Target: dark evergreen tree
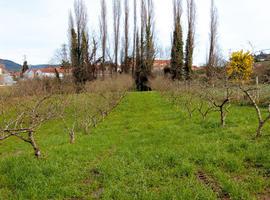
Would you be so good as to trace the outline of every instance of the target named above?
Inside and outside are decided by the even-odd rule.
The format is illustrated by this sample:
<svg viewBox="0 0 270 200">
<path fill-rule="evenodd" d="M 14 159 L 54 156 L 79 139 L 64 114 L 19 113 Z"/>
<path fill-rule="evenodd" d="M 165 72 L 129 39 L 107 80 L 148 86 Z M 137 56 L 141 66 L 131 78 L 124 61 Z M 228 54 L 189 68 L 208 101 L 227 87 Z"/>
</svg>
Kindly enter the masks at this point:
<svg viewBox="0 0 270 200">
<path fill-rule="evenodd" d="M 152 70 L 155 58 L 155 49 L 154 45 L 153 28 L 153 4 L 152 0 L 148 0 L 146 6 L 145 0 L 142 0 L 141 5 L 141 30 L 140 47 L 139 44 L 139 40 L 138 35 L 137 33 L 136 52 L 137 56 L 136 57 L 136 71 L 135 78 L 137 89 L 137 90 L 142 91 L 148 91 L 152 89 L 148 86 L 149 75 L 150 77 Z M 140 48 L 140 53 L 139 51 Z"/>
<path fill-rule="evenodd" d="M 152 15 L 149 15 L 148 18 L 146 26 L 145 41 L 145 67 L 146 73 L 148 76 L 151 75 L 152 70 L 155 58 L 155 50 L 153 38 L 152 20 Z"/>
<path fill-rule="evenodd" d="M 186 42 L 185 53 L 185 60 L 184 75 L 186 80 L 190 80 L 191 78 L 192 68 L 193 62 L 194 44 L 195 26 L 196 7 L 195 4 L 194 0 L 187 0 L 188 19 L 188 33 Z"/>
<path fill-rule="evenodd" d="M 84 0 L 76 0 L 74 4 L 75 20 L 76 27 L 75 25 L 74 27 L 74 22 L 72 14 L 70 14 L 70 33 L 71 63 L 73 70 L 73 74 L 74 80 L 78 87 L 78 90 L 83 84 L 84 86 L 85 82 L 93 79 L 92 76 L 91 70 L 88 68 L 92 66 L 91 65 L 89 59 L 89 46 L 87 30 L 86 26 L 87 22 L 87 18 L 86 7 L 83 1 Z"/>
<path fill-rule="evenodd" d="M 191 31 L 188 31 L 188 34 L 186 42 L 185 56 L 185 60 L 184 75 L 186 80 L 190 80 L 191 78 L 192 69 L 193 61 L 193 50 L 194 52 L 193 44 L 192 40 L 193 40 Z"/>
<path fill-rule="evenodd" d="M 29 68 L 29 67 L 27 63 L 27 61 L 24 61 L 22 68 L 22 71 L 21 71 L 23 75 Z"/>
<path fill-rule="evenodd" d="M 174 25 L 173 40 L 171 52 L 171 69 L 172 79 L 175 80 L 175 79 L 179 80 L 183 78 L 183 70 L 184 64 L 183 59 L 184 61 L 183 44 L 183 36 L 181 22 L 181 5 L 179 0 L 176 0 L 174 3 Z"/>
</svg>

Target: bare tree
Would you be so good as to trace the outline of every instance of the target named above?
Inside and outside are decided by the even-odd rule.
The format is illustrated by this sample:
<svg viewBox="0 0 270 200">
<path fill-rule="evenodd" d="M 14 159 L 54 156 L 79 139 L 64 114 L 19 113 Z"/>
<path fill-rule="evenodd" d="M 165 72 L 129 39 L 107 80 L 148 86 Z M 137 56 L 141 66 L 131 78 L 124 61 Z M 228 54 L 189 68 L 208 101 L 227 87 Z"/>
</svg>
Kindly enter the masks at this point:
<svg viewBox="0 0 270 200">
<path fill-rule="evenodd" d="M 145 31 L 146 24 L 147 18 L 146 20 L 147 13 L 145 0 L 141 0 L 141 16 L 140 16 L 141 18 L 140 27 L 141 25 L 140 30 L 140 46 L 141 50 L 140 48 L 141 57 L 140 55 L 141 61 L 141 65 L 143 65 L 144 57 L 144 50 L 145 52 L 144 48 L 145 44 L 144 45 Z"/>
<path fill-rule="evenodd" d="M 100 59 L 101 58 L 97 59 L 97 55 L 98 45 L 96 41 L 95 37 L 92 38 L 91 47 L 91 51 L 89 53 L 89 69 L 88 67 L 89 72 L 88 73 L 92 75 L 90 76 L 94 79 L 98 78 L 97 77 L 97 65 L 100 61 Z"/>
<path fill-rule="evenodd" d="M 114 65 L 115 63 L 114 71 L 117 72 L 118 62 L 119 45 L 120 33 L 120 28 L 121 10 L 121 1 L 119 0 L 113 0 L 113 20 L 114 38 L 114 59 L 115 57 Z"/>
<path fill-rule="evenodd" d="M 195 104 L 194 97 L 192 95 L 188 94 L 189 95 L 186 95 L 184 102 L 184 106 L 186 109 L 188 113 L 190 118 L 192 118 L 192 117 L 194 113 L 197 109 L 196 105 Z"/>
<path fill-rule="evenodd" d="M 75 95 L 68 95 L 65 99 L 62 104 L 62 108 L 60 112 L 59 113 L 60 117 L 62 120 L 64 128 L 65 128 L 69 135 L 69 138 L 70 144 L 74 144 L 75 142 L 75 135 L 76 137 L 75 131 L 77 130 L 75 130 L 78 123 L 78 111 L 79 113 L 78 105 L 76 100 L 78 99 L 78 94 L 73 94 Z M 66 109 L 67 108 L 69 109 Z"/>
<path fill-rule="evenodd" d="M 132 67 L 132 74 L 134 77 L 136 62 L 136 45 L 137 29 L 137 4 L 136 0 L 133 1 L 134 11 L 133 11 L 134 16 L 133 23 L 134 23 L 133 28 L 133 54 L 132 58 L 133 56 Z"/>
<path fill-rule="evenodd" d="M 125 73 L 129 73 L 129 63 L 128 59 L 129 43 L 129 5 L 128 0 L 125 0 L 125 4 L 124 7 L 125 11 L 124 28 L 124 65 L 123 70 Z"/>
<path fill-rule="evenodd" d="M 101 7 L 100 24 L 100 28 L 102 48 L 102 57 L 101 66 L 103 80 L 105 77 L 105 66 L 106 56 L 107 38 L 107 9 L 106 0 L 101 0 Z"/>
<path fill-rule="evenodd" d="M 70 67 L 70 63 L 68 53 L 69 55 L 68 48 L 67 44 L 62 44 L 60 48 L 56 50 L 52 59 L 50 62 L 53 64 L 57 64 L 60 65 L 65 68 L 69 68 Z"/>
<path fill-rule="evenodd" d="M 217 9 L 215 5 L 214 0 L 211 1 L 210 20 L 211 18 L 210 27 L 210 43 L 207 67 L 207 75 L 209 79 L 213 78 L 215 72 L 215 68 L 217 63 L 217 53 L 218 49 L 217 48 L 217 38 L 218 32 L 217 28 L 218 24 L 218 16 Z"/>
<path fill-rule="evenodd" d="M 258 126 L 257 130 L 256 135 L 257 138 L 261 137 L 262 133 L 262 130 L 265 125 L 270 119 L 270 103 L 268 109 L 269 114 L 265 117 L 265 119 L 263 118 L 261 110 L 258 105 L 256 101 L 256 95 L 255 97 L 249 92 L 253 90 L 258 90 L 256 89 L 251 89 L 253 88 L 245 89 L 244 88 L 240 86 L 240 88 L 247 96 L 251 102 L 256 111 L 258 119 Z"/>
<path fill-rule="evenodd" d="M 46 96 L 32 97 L 28 97 L 28 100 L 25 101 L 21 98 L 17 100 L 13 99 L 11 104 L 8 105 L 8 102 L 12 100 L 2 96 L 0 98 L 0 105 L 1 109 L 0 112 L 3 119 L 0 123 L 0 141 L 6 140 L 11 137 L 15 137 L 31 145 L 37 158 L 41 157 L 41 151 L 35 139 L 35 135 L 39 127 L 46 122 L 54 118 L 58 115 L 58 108 L 60 104 L 59 97 L 57 100 L 50 95 L 44 95 Z M 12 111 L 10 110 L 12 105 Z"/>
<path fill-rule="evenodd" d="M 214 111 L 219 112 L 220 114 L 220 123 L 222 127 L 225 127 L 226 123 L 226 119 L 227 115 L 229 112 L 230 102 L 232 94 L 232 93 L 228 85 L 226 83 L 223 89 L 221 87 L 222 91 L 225 91 L 225 95 L 222 97 L 221 97 L 216 93 L 221 92 L 216 88 L 212 88 L 208 86 L 209 89 L 204 89 L 205 95 L 206 95 L 206 99 L 215 107 Z"/>
<path fill-rule="evenodd" d="M 200 115 L 201 115 L 203 120 L 206 120 L 206 118 L 210 113 L 214 111 L 214 107 L 210 102 L 206 102 L 203 98 L 200 98 L 200 101 L 198 105 L 198 111 Z"/>
<path fill-rule="evenodd" d="M 195 38 L 195 26 L 196 12 L 196 8 L 195 1 L 193 0 L 187 0 L 187 8 L 188 26 L 188 33 L 186 42 L 185 55 L 185 65 L 184 69 L 185 73 L 185 77 L 187 80 L 191 79 L 192 68 L 193 62 L 194 42 Z"/>
</svg>

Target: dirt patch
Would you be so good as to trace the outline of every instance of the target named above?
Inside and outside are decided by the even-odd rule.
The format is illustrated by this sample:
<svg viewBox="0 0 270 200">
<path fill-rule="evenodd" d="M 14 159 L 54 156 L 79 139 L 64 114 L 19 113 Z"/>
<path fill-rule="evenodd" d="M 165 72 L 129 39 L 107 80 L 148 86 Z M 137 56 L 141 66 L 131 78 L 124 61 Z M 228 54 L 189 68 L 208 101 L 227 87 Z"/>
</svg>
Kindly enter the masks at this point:
<svg viewBox="0 0 270 200">
<path fill-rule="evenodd" d="M 211 177 L 207 175 L 204 171 L 200 170 L 197 173 L 197 178 L 201 183 L 210 188 L 217 194 L 218 198 L 218 199 L 225 200 L 229 200 L 231 199 L 229 194 L 223 190 L 219 183 Z"/>
<path fill-rule="evenodd" d="M 97 190 L 93 191 L 92 196 L 92 198 L 96 199 L 100 199 L 104 191 L 104 188 L 98 188 Z"/>
<path fill-rule="evenodd" d="M 65 199 L 66 200 L 85 200 L 83 198 L 77 197 L 71 197 L 73 198 Z"/>
<path fill-rule="evenodd" d="M 104 193 L 104 188 L 102 182 L 103 174 L 101 170 L 97 167 L 93 167 L 89 172 L 89 176 L 84 180 L 83 179 L 83 184 L 88 185 L 95 185 L 95 189 L 92 189 L 92 191 L 89 191 L 89 193 L 85 195 L 94 199 L 99 199 L 101 198 L 103 193 Z M 104 160 L 108 159 L 109 158 L 114 154 L 116 150 L 116 146 L 112 146 L 112 147 L 102 152 L 98 155 L 97 156 L 95 160 L 94 159 L 90 165 L 91 166 L 96 166 Z"/>
<path fill-rule="evenodd" d="M 262 200 L 270 200 L 270 188 L 267 188 L 265 191 L 257 196 L 257 199 Z"/>
<path fill-rule="evenodd" d="M 92 169 L 91 169 L 90 173 L 92 177 L 96 177 L 94 178 L 99 177 L 103 174 L 96 168 Z"/>
<path fill-rule="evenodd" d="M 263 194 L 259 195 L 258 199 L 261 200 L 270 200 L 270 194 Z"/>
</svg>

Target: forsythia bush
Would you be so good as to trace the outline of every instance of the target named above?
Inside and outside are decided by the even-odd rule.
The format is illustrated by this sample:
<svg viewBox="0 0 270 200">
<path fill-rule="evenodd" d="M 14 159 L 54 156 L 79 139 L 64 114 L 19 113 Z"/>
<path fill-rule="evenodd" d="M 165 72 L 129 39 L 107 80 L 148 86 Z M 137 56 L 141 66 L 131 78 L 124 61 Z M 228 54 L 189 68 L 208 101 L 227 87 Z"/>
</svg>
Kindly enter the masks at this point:
<svg viewBox="0 0 270 200">
<path fill-rule="evenodd" d="M 241 51 L 233 52 L 231 56 L 229 64 L 227 68 L 227 73 L 229 77 L 238 81 L 245 81 L 249 80 L 253 72 L 254 61 L 254 57 L 252 55 L 249 51 L 245 52 L 242 49 Z"/>
</svg>

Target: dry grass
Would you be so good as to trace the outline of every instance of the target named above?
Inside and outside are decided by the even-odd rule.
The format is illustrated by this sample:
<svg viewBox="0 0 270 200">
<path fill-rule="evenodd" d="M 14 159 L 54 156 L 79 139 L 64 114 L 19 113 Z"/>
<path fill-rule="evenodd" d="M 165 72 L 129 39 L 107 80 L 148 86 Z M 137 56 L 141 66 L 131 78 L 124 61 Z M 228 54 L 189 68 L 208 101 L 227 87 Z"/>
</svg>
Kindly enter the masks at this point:
<svg viewBox="0 0 270 200">
<path fill-rule="evenodd" d="M 185 81 L 173 81 L 170 79 L 163 77 L 159 77 L 151 80 L 151 85 L 152 89 L 164 93 L 172 95 L 186 95 L 188 94 L 197 97 L 205 96 L 205 94 L 210 94 L 219 100 L 222 100 L 226 94 L 226 89 L 224 81 L 216 81 L 215 83 L 209 84 L 205 82 L 201 81 L 183 82 Z M 264 107 L 269 105 L 270 101 L 270 85 L 266 84 L 256 86 L 253 82 L 244 86 L 248 88 L 253 88 L 252 95 L 256 96 L 256 100 L 258 104 Z M 243 105 L 251 105 L 250 101 L 246 96 L 241 90 L 237 84 L 232 83 L 228 83 L 228 88 L 230 91 L 230 101 L 233 103 Z"/>
</svg>

